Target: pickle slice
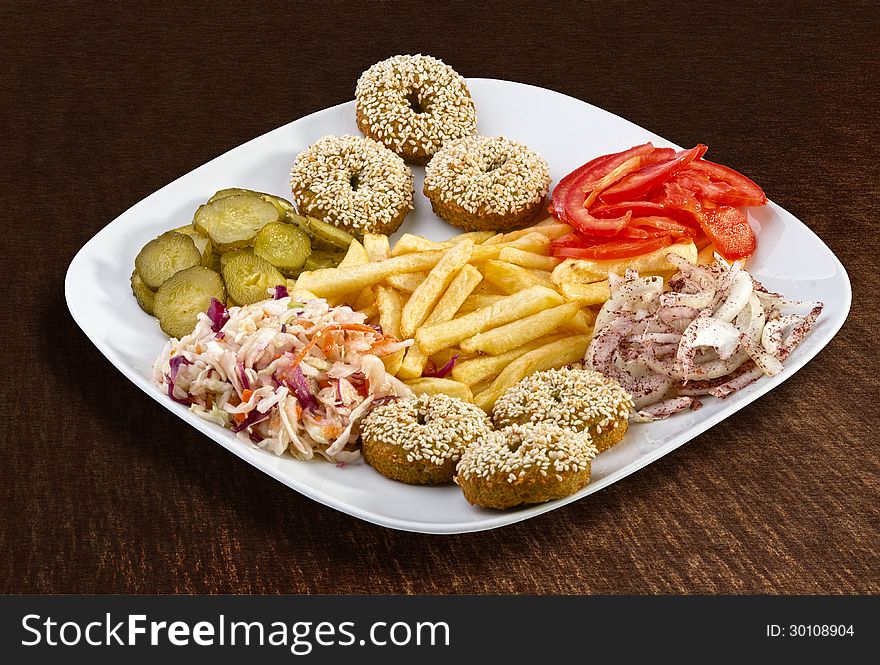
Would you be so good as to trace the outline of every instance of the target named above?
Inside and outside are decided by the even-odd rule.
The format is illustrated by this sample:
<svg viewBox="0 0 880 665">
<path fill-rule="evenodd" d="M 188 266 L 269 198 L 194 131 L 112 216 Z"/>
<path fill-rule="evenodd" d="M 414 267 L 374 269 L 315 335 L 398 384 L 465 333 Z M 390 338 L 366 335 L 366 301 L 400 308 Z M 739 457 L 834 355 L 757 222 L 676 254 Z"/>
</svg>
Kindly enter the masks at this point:
<svg viewBox="0 0 880 665">
<path fill-rule="evenodd" d="M 297 272 L 301 269 L 311 253 L 311 242 L 307 234 L 294 224 L 276 222 L 264 226 L 256 236 L 253 250 L 254 254 L 263 258 L 280 270 L 284 274 L 289 276 Z"/>
<path fill-rule="evenodd" d="M 210 239 L 192 226 L 192 224 L 188 224 L 171 230 L 188 236 L 193 240 L 196 247 L 202 255 L 201 264 L 209 268 L 212 260 L 213 250 Z"/>
<path fill-rule="evenodd" d="M 337 267 L 344 257 L 346 253 L 340 251 L 312 250 L 311 255 L 307 258 L 303 267 L 303 271 L 311 271 L 324 268 L 332 268 Z"/>
<path fill-rule="evenodd" d="M 197 313 L 207 311 L 213 297 L 223 302 L 227 299 L 222 277 L 217 273 L 203 266 L 195 266 L 177 273 L 163 283 L 155 295 L 153 310 L 159 321 L 161 329 L 171 337 L 181 338 L 192 331 L 197 321 Z"/>
<path fill-rule="evenodd" d="M 295 224 L 309 235 L 314 248 L 330 250 L 346 250 L 354 239 L 352 235 L 328 223 L 313 217 L 307 217 L 293 213 L 288 213 L 287 217 L 290 222 Z"/>
<path fill-rule="evenodd" d="M 240 248 L 250 245 L 261 228 L 269 223 L 280 221 L 283 217 L 283 212 L 272 203 L 254 194 L 237 194 L 216 200 L 199 207 L 194 216 L 193 224 L 195 228 L 209 237 L 214 247 L 222 251 Z"/>
<path fill-rule="evenodd" d="M 202 256 L 190 236 L 171 231 L 163 234 L 147 243 L 140 251 L 135 260 L 135 265 L 137 272 L 148 288 L 155 290 L 159 288 L 163 283 L 177 272 L 200 264 Z"/>
<path fill-rule="evenodd" d="M 135 269 L 132 273 L 130 280 L 132 292 L 140 308 L 148 314 L 152 315 L 153 313 L 155 292 L 148 287 Z"/>
<path fill-rule="evenodd" d="M 255 195 L 273 204 L 282 214 L 295 211 L 294 206 L 284 198 L 262 192 L 240 188 L 228 188 L 217 191 L 208 201 L 208 204 L 223 198 L 238 195 Z"/>
<path fill-rule="evenodd" d="M 249 252 L 238 252 L 227 256 L 222 271 L 228 293 L 237 304 L 249 304 L 267 299 L 271 297 L 267 290 L 278 285 L 286 285 L 286 280 L 276 267 L 264 259 Z"/>
</svg>

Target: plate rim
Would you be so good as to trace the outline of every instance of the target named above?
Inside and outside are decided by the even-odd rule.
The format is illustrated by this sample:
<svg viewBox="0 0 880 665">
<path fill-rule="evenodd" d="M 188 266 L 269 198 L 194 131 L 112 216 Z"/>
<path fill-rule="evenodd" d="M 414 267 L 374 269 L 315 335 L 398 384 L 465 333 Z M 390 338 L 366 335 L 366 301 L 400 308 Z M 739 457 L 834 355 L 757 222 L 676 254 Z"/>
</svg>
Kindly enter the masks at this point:
<svg viewBox="0 0 880 665">
<path fill-rule="evenodd" d="M 333 495 L 303 484 L 281 472 L 280 468 L 251 456 L 257 449 L 248 447 L 224 429 L 218 430 L 216 425 L 194 416 L 190 419 L 188 409 L 167 399 L 147 378 L 140 374 L 93 334 L 78 307 L 73 292 L 72 282 L 78 271 L 84 267 L 90 248 L 122 217 L 135 207 L 146 203 L 182 179 L 224 157 L 289 126 L 353 103 L 349 100 L 308 114 L 277 127 L 223 152 L 173 180 L 127 208 L 93 235 L 77 252 L 68 266 L 64 282 L 65 302 L 74 322 L 111 365 L 144 392 L 182 420 L 242 460 L 298 493 L 345 514 L 381 526 L 403 531 L 435 535 L 451 535 L 483 531 L 509 526 L 563 507 L 617 482 L 681 447 L 720 422 L 734 415 L 793 376 L 827 347 L 847 321 L 852 306 L 852 285 L 846 268 L 834 252 L 808 225 L 772 200 L 767 205 L 779 216 L 787 216 L 802 226 L 814 242 L 829 255 L 846 287 L 840 298 L 842 313 L 825 332 L 822 342 L 799 356 L 798 362 L 787 364 L 783 373 L 766 381 L 741 398 L 741 404 L 731 413 L 719 412 L 702 421 L 569 497 L 506 512 L 490 513 L 484 518 L 470 522 L 430 523 L 385 516 L 339 500 Z M 536 85 L 501 79 L 475 77 L 466 81 L 526 87 L 565 98 L 612 116 L 654 136 L 660 136 L 623 117 L 570 95 Z"/>
</svg>

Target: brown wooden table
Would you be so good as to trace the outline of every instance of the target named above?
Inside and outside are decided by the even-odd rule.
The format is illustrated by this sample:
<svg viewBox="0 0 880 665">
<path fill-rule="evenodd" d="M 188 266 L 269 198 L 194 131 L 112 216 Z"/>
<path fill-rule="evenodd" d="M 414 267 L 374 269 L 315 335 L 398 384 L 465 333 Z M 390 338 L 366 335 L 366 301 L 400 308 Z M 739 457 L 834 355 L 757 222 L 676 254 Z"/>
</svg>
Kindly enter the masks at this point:
<svg viewBox="0 0 880 665">
<path fill-rule="evenodd" d="M 878 221 L 878 22 L 869 4 L 806 11 L 798 4 L 698 7 L 641 1 L 519 6 L 462 4 L 325 3 L 217 9 L 230 3 L 110 11 L 77 3 L 4 4 L 0 7 L 3 260 L 3 450 L 0 459 L 0 590 L 8 592 L 583 593 L 877 593 L 880 589 L 877 395 Z M 359 521 L 300 496 L 219 448 L 145 396 L 109 364 L 81 333 L 67 312 L 61 286 L 69 260 L 92 235 L 141 198 L 230 148 L 303 115 L 351 99 L 356 78 L 369 64 L 401 51 L 439 55 L 466 76 L 498 77 L 549 87 L 617 113 L 679 144 L 708 143 L 713 158 L 752 175 L 771 197 L 813 228 L 845 263 L 853 283 L 854 305 L 846 326 L 819 356 L 785 384 L 675 452 L 596 495 L 537 519 L 491 532 L 445 537 L 396 532 Z"/>
</svg>

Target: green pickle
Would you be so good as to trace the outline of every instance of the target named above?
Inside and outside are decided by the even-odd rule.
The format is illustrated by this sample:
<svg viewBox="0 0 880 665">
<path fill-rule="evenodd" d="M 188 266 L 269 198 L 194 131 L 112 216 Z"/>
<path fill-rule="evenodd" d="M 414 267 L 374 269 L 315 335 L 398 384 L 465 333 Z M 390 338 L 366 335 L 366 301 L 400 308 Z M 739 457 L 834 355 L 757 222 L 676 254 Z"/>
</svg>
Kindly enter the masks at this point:
<svg viewBox="0 0 880 665">
<path fill-rule="evenodd" d="M 222 270 L 222 274 L 229 294 L 234 301 L 242 305 L 254 303 L 271 298 L 268 289 L 279 285 L 286 285 L 286 280 L 281 272 L 274 266 L 264 259 L 249 252 L 239 252 L 227 257 Z"/>
<path fill-rule="evenodd" d="M 257 235 L 254 242 L 253 254 L 263 258 L 280 270 L 285 276 L 291 276 L 301 269 L 311 254 L 311 242 L 307 234 L 295 225 L 278 222 L 264 226 Z"/>
<path fill-rule="evenodd" d="M 216 298 L 222 302 L 226 301 L 227 295 L 221 275 L 203 266 L 195 266 L 176 273 L 162 284 L 155 295 L 153 309 L 162 330 L 171 337 L 181 338 L 192 331 L 197 321 L 197 314 L 208 309 L 212 298 Z"/>
<path fill-rule="evenodd" d="M 344 257 L 346 253 L 339 251 L 313 250 L 303 267 L 303 271 L 311 271 L 319 269 L 337 267 Z"/>
<path fill-rule="evenodd" d="M 132 292 L 140 308 L 148 314 L 153 315 L 155 292 L 148 287 L 135 269 L 131 275 L 130 282 Z"/>
<path fill-rule="evenodd" d="M 314 248 L 329 250 L 346 250 L 354 239 L 352 235 L 328 223 L 313 217 L 307 217 L 289 212 L 287 216 L 289 221 L 299 227 L 310 237 Z"/>
<path fill-rule="evenodd" d="M 222 252 L 248 246 L 252 244 L 258 232 L 267 224 L 280 221 L 284 218 L 285 213 L 273 204 L 257 195 L 249 194 L 236 194 L 215 200 L 199 207 L 194 216 L 193 225 L 198 231 L 209 237 L 214 247 Z"/>
<path fill-rule="evenodd" d="M 140 251 L 135 259 L 135 267 L 138 274 L 148 288 L 155 290 L 159 288 L 163 283 L 177 272 L 200 264 L 202 256 L 191 237 L 183 234 L 171 231 L 163 234 L 147 243 Z"/>
</svg>

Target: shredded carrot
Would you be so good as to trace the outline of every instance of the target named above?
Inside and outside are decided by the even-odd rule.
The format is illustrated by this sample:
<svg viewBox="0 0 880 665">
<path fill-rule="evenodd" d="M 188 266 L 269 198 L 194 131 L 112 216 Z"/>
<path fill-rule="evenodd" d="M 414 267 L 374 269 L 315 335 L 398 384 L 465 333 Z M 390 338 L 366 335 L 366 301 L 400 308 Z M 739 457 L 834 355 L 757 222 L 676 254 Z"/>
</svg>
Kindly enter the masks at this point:
<svg viewBox="0 0 880 665">
<path fill-rule="evenodd" d="M 242 393 L 242 402 L 248 402 L 252 396 L 253 395 L 253 391 L 249 389 L 244 389 Z"/>
<path fill-rule="evenodd" d="M 236 413 L 232 415 L 234 420 L 237 424 L 240 424 L 245 421 L 247 417 L 247 413 Z"/>
<path fill-rule="evenodd" d="M 324 329 L 312 338 L 294 360 L 291 367 L 297 367 L 306 356 L 313 346 L 324 339 L 330 332 L 341 331 L 349 331 L 371 333 L 375 335 L 379 335 L 378 331 L 369 326 L 361 324 L 332 324 Z M 326 350 L 324 346 L 322 344 L 322 349 Z M 329 344 L 326 348 L 329 349 Z"/>
</svg>

